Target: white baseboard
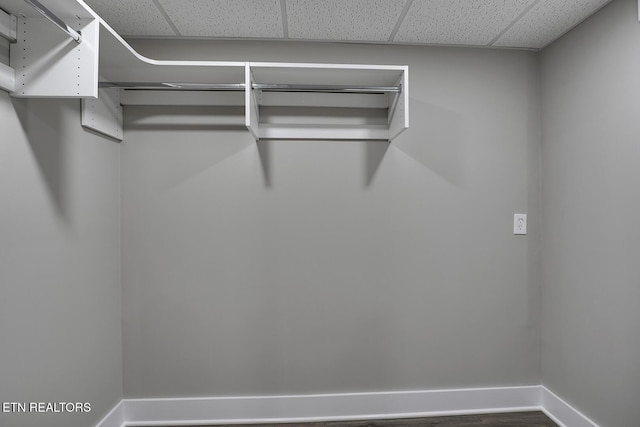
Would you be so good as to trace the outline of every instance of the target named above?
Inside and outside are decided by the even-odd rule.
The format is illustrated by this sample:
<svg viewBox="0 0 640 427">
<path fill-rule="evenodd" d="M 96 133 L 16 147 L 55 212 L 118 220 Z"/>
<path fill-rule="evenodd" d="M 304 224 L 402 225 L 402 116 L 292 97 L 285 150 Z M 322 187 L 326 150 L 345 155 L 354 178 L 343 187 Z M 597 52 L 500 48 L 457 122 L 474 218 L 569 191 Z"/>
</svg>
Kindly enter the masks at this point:
<svg viewBox="0 0 640 427">
<path fill-rule="evenodd" d="M 97 427 L 121 427 L 125 425 L 124 400 L 121 400 L 97 425 Z"/>
<path fill-rule="evenodd" d="M 193 426 L 202 425 L 280 423 L 401 418 L 528 411 L 543 411 L 562 427 L 599 427 L 544 387 L 539 385 L 529 386 L 413 391 L 274 396 L 190 398 L 123 399 L 97 427 L 152 426 L 172 425 L 177 426 Z"/>
<path fill-rule="evenodd" d="M 546 387 L 542 387 L 542 411 L 561 427 L 598 427 L 598 425 L 576 409 L 574 408 L 548 389 Z"/>
</svg>

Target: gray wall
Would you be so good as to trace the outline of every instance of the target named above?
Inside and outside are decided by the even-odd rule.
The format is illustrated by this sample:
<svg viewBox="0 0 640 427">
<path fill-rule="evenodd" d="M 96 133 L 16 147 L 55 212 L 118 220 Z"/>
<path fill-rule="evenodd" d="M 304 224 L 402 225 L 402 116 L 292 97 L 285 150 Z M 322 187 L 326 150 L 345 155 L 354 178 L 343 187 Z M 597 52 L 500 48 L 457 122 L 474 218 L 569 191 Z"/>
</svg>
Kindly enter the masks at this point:
<svg viewBox="0 0 640 427">
<path fill-rule="evenodd" d="M 604 427 L 624 427 L 637 425 L 640 418 L 640 312 L 638 305 L 640 298 L 640 227 L 636 220 L 640 215 L 640 49 L 640 29 L 636 0 L 615 1 L 542 53 L 543 190 L 542 194 L 543 218 L 543 376 L 545 385 Z"/>
<path fill-rule="evenodd" d="M 222 120 L 237 124 L 238 112 L 201 108 L 127 107 L 122 159 L 123 294 L 125 397 L 308 393 L 536 384 L 540 381 L 539 194 L 539 65 L 533 52 L 358 45 L 136 40 L 133 44 L 148 56 L 169 58 L 409 64 L 411 84 L 411 127 L 394 144 L 324 141 L 254 142 L 242 127 L 216 125 L 218 114 L 237 115 Z M 513 212 L 530 213 L 530 236 L 512 236 Z"/>
<path fill-rule="evenodd" d="M 0 402 L 90 402 L 93 408 L 89 414 L 0 414 L 0 425 L 15 427 L 87 427 L 99 421 L 122 397 L 120 247 L 119 229 L 119 144 L 83 131 L 80 125 L 80 102 L 76 100 L 17 100 L 0 91 L 0 356 Z"/>
</svg>

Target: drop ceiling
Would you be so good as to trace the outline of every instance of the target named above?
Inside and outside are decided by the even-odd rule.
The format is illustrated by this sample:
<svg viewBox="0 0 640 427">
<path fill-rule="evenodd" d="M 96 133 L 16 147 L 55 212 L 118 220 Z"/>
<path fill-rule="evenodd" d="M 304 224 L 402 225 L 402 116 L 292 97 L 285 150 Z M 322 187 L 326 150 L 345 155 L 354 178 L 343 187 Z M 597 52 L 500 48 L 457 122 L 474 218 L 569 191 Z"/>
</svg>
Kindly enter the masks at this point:
<svg viewBox="0 0 640 427">
<path fill-rule="evenodd" d="M 541 49 L 548 45 L 605 5 L 611 0 L 84 0 L 123 37 L 183 37 L 225 39 L 266 39 L 330 41 L 395 44 L 454 45 L 533 49 Z"/>
</svg>

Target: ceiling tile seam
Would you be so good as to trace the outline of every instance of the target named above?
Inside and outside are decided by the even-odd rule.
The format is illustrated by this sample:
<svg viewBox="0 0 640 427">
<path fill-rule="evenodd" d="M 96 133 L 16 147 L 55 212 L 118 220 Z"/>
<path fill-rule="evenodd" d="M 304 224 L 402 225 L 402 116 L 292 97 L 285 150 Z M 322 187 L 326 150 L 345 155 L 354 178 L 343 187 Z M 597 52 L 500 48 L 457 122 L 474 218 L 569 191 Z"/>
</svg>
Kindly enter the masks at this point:
<svg viewBox="0 0 640 427">
<path fill-rule="evenodd" d="M 535 0 L 521 13 L 517 17 L 513 19 L 509 25 L 508 25 L 497 35 L 488 43 L 488 46 L 492 46 L 495 43 L 508 31 L 518 22 L 530 11 L 541 1 L 539 0 Z"/>
<path fill-rule="evenodd" d="M 163 16 L 169 25 L 176 34 L 178 36 L 182 36 L 181 32 L 179 31 L 177 27 L 174 23 L 169 15 L 162 6 L 159 2 L 159 0 L 152 0 L 153 4 L 156 6 L 159 11 Z"/>
<path fill-rule="evenodd" d="M 281 10 L 282 19 L 283 33 L 283 38 L 285 39 L 289 39 L 288 27 L 287 8 L 286 0 L 280 0 Z"/>
<path fill-rule="evenodd" d="M 401 26 L 414 0 L 407 0 L 407 1 L 394 27 L 388 39 L 388 42 L 393 42 L 395 37 Z"/>
</svg>

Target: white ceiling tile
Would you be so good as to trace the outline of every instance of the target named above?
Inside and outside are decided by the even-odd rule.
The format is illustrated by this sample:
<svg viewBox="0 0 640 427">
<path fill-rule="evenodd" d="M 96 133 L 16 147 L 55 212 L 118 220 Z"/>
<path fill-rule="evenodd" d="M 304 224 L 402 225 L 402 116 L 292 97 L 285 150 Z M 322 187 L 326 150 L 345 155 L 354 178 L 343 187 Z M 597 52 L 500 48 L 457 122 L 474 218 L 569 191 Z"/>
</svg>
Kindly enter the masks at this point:
<svg viewBox="0 0 640 427">
<path fill-rule="evenodd" d="M 324 40 L 383 41 L 388 40 L 396 23 L 400 16 L 407 0 L 286 0 L 289 37 L 299 39 Z"/>
<path fill-rule="evenodd" d="M 283 30 L 280 0 L 158 0 L 180 32 L 186 36 L 215 37 L 272 38 L 283 38 Z"/>
<path fill-rule="evenodd" d="M 495 42 L 494 46 L 542 48 L 558 38 L 611 0 L 541 0 L 521 19 Z"/>
<path fill-rule="evenodd" d="M 87 4 L 115 30 L 120 34 L 128 36 L 139 35 L 164 36 L 175 36 L 176 34 L 171 27 L 152 0 L 85 0 Z"/>
<path fill-rule="evenodd" d="M 393 41 L 432 44 L 446 44 L 487 45 L 532 4 L 536 0 L 415 0 L 407 14 Z"/>
<path fill-rule="evenodd" d="M 392 42 L 396 43 L 486 45 L 493 43 L 496 47 L 542 48 L 555 40 L 610 1 L 606 0 L 412 0 L 350 0 L 85 0 L 89 5 L 117 31 L 124 36 L 174 36 L 179 35 L 218 38 L 282 38 L 287 31 L 290 39 L 337 40 L 387 42 L 403 11 L 407 12 Z M 282 5 L 286 5 L 285 28 L 283 28 Z"/>
</svg>

